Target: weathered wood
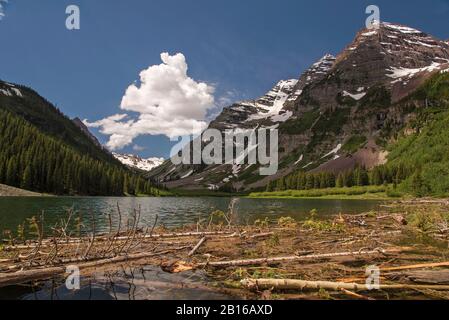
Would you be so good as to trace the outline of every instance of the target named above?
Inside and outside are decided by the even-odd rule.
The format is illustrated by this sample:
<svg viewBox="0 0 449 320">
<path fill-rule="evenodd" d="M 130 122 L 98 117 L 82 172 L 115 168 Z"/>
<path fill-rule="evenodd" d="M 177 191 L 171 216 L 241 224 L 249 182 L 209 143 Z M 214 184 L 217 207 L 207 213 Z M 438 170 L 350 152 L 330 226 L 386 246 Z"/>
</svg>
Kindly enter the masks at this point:
<svg viewBox="0 0 449 320">
<path fill-rule="evenodd" d="M 341 288 L 341 291 L 345 294 L 352 297 L 359 299 L 366 300 L 375 300 L 375 299 L 361 295 L 357 293 L 351 291 L 343 288 Z"/>
<path fill-rule="evenodd" d="M 344 252 L 321 254 L 314 254 L 298 256 L 299 255 L 290 256 L 267 258 L 250 259 L 240 260 L 223 261 L 209 262 L 198 264 L 198 266 L 203 267 L 207 266 L 218 267 L 230 267 L 234 266 L 257 265 L 271 263 L 279 263 L 287 261 L 298 261 L 318 259 L 329 258 L 341 257 L 348 256 L 362 256 L 379 254 L 383 254 L 396 253 L 407 250 L 409 248 L 394 248 L 386 250 L 380 249 L 368 251 L 364 250 L 352 252 Z"/>
<path fill-rule="evenodd" d="M 196 232 L 178 233 L 150 234 L 145 235 L 142 239 L 149 239 L 172 238 L 190 237 L 209 236 L 224 236 L 233 235 L 237 236 L 239 235 L 230 231 L 210 231 L 208 232 Z M 5 250 L 18 249 L 32 249 L 36 247 L 38 243 L 32 243 L 27 245 L 23 245 L 5 246 L 4 248 Z M 64 240 L 58 243 L 58 245 L 76 245 L 83 242 L 86 242 L 86 239 L 72 238 L 73 239 Z M 96 238 L 96 242 L 105 242 L 110 240 L 110 237 L 98 236 Z M 43 240 L 42 247 L 49 246 L 53 246 L 53 240 L 49 239 L 47 240 Z M 129 236 L 118 236 L 114 238 L 117 241 L 125 241 L 129 239 Z"/>
<path fill-rule="evenodd" d="M 11 285 L 15 285 L 32 281 L 40 280 L 63 274 L 66 272 L 67 265 L 62 266 L 37 269 L 4 274 L 0 274 L 0 288 Z M 143 253 L 134 254 L 119 256 L 111 258 L 82 263 L 77 266 L 80 270 L 85 269 L 102 266 L 110 264 L 119 263 L 135 260 L 143 259 L 157 256 L 172 253 L 176 251 L 184 250 L 190 248 L 191 246 L 180 247 L 159 252 Z M 73 260 L 71 263 L 75 263 Z"/>
<path fill-rule="evenodd" d="M 397 273 L 388 274 L 388 278 L 393 279 L 404 279 L 408 280 L 412 282 L 426 284 L 439 284 L 443 285 L 449 284 L 449 270 L 424 270 L 420 271 L 413 271 Z"/>
<path fill-rule="evenodd" d="M 436 267 L 449 267 L 449 262 L 445 261 L 447 262 L 428 263 L 418 264 L 401 266 L 393 267 L 383 267 L 382 266 L 381 271 L 395 271 L 411 269 L 433 268 Z"/>
<path fill-rule="evenodd" d="M 265 233 L 255 234 L 249 237 L 249 238 L 254 239 L 258 238 L 262 238 L 274 235 L 274 232 L 267 232 Z"/>
<path fill-rule="evenodd" d="M 200 239 L 200 240 L 194 248 L 190 251 L 188 255 L 189 257 L 194 255 L 195 253 L 207 239 L 208 238 L 204 237 Z"/>
<path fill-rule="evenodd" d="M 328 290 L 341 291 L 342 289 L 354 291 L 370 291 L 370 288 L 366 284 L 320 281 L 308 281 L 292 279 L 245 279 L 240 282 L 243 286 L 250 290 L 256 291 L 263 290 L 306 290 L 317 290 L 324 289 Z M 392 290 L 415 289 L 447 290 L 449 290 L 449 285 L 417 285 L 395 284 L 388 285 L 386 284 L 379 284 L 379 290 Z"/>
</svg>

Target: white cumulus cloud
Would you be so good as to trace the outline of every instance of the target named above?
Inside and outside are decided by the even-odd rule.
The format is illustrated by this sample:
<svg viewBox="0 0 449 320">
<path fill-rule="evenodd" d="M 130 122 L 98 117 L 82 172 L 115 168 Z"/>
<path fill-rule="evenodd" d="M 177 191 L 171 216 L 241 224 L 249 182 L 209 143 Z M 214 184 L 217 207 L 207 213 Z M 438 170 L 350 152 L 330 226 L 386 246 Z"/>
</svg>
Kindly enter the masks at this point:
<svg viewBox="0 0 449 320">
<path fill-rule="evenodd" d="M 205 83 L 195 81 L 187 75 L 188 66 L 184 55 L 180 53 L 173 55 L 161 53 L 162 64 L 151 66 L 140 73 L 140 83 L 130 85 L 122 99 L 120 108 L 125 111 L 138 113 L 138 117 L 133 117 L 125 113 L 114 115 L 92 123 L 85 121 L 86 126 L 100 128 L 101 133 L 110 136 L 107 147 L 113 150 L 117 150 L 131 144 L 135 138 L 141 135 L 164 135 L 170 138 L 195 134 L 204 129 L 207 125 L 206 117 L 209 109 L 214 108 L 214 86 Z"/>
<path fill-rule="evenodd" d="M 0 20 L 1 20 L 5 17 L 4 6 L 5 3 L 8 3 L 8 0 L 0 0 Z"/>
</svg>

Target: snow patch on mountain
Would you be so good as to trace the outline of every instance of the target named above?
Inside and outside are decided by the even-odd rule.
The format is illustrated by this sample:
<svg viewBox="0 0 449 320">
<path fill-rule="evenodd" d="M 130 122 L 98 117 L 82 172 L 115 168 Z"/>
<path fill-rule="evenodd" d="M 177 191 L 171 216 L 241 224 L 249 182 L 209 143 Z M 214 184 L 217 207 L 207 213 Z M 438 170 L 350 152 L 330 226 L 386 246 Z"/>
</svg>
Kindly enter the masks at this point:
<svg viewBox="0 0 449 320">
<path fill-rule="evenodd" d="M 192 170 L 188 172 L 184 175 L 180 177 L 180 179 L 184 179 L 192 175 L 194 171 Z"/>
<path fill-rule="evenodd" d="M 257 120 L 270 118 L 274 122 L 285 122 L 291 117 L 292 113 L 290 112 L 283 112 L 283 109 L 286 102 L 289 99 L 293 92 L 293 90 L 298 81 L 299 80 L 292 79 L 288 80 L 282 80 L 271 90 L 264 96 L 250 105 L 255 107 L 259 109 L 258 113 L 253 114 L 248 117 L 247 122 Z M 244 104 L 248 105 L 248 101 Z M 299 92 L 295 92 L 296 95 Z"/>
<path fill-rule="evenodd" d="M 322 159 L 323 159 L 331 155 L 335 155 L 341 150 L 342 146 L 342 144 L 338 144 L 334 149 L 322 157 Z"/>
<path fill-rule="evenodd" d="M 304 156 L 302 153 L 301 155 L 297 161 L 295 162 L 295 166 L 296 165 L 303 161 L 304 157 Z"/>
<path fill-rule="evenodd" d="M 16 96 L 20 97 L 24 97 L 23 96 L 20 90 L 16 88 L 15 89 L 14 87 L 10 89 L 16 94 Z"/>
<path fill-rule="evenodd" d="M 355 100 L 357 100 L 357 101 L 363 98 L 366 94 L 366 92 L 359 93 L 355 94 L 352 94 L 346 91 L 343 91 L 343 96 L 348 96 Z"/>
<path fill-rule="evenodd" d="M 124 154 L 112 153 L 114 157 L 118 160 L 123 164 L 129 167 L 139 169 L 145 171 L 150 171 L 155 168 L 158 167 L 163 164 L 164 160 L 163 158 L 154 158 L 142 159 L 141 157 L 134 155 L 129 154 L 125 155 Z"/>
<path fill-rule="evenodd" d="M 390 73 L 386 75 L 392 79 L 396 79 L 391 83 L 397 83 L 395 82 L 403 81 L 405 77 L 406 78 L 409 79 L 418 74 L 422 72 L 431 72 L 439 69 L 442 63 L 434 62 L 429 66 L 420 68 L 400 68 L 392 67 L 392 68 L 386 70 Z"/>
<path fill-rule="evenodd" d="M 383 21 L 382 25 L 388 28 L 401 33 L 408 34 L 422 34 L 422 32 L 413 28 L 408 27 L 390 23 L 384 22 Z"/>
<path fill-rule="evenodd" d="M 16 88 L 11 85 L 10 84 L 11 88 L 9 89 L 0 89 L 0 93 L 6 96 L 14 96 L 14 95 L 19 97 L 23 97 L 23 96 L 20 90 Z"/>
<path fill-rule="evenodd" d="M 377 31 L 368 31 L 370 32 L 363 33 L 362 36 L 368 37 L 373 35 L 377 34 Z"/>
</svg>

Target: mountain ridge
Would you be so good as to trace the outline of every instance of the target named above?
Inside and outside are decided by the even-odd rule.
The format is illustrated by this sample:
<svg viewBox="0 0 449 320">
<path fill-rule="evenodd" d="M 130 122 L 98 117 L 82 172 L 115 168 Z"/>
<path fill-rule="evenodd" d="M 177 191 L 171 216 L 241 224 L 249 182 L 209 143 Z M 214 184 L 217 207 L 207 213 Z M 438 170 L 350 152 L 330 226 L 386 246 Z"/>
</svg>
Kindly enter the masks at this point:
<svg viewBox="0 0 449 320">
<path fill-rule="evenodd" d="M 263 187 L 271 180 L 284 176 L 295 170 L 320 170 L 324 164 L 355 154 L 357 161 L 348 161 L 347 166 L 363 165 L 370 168 L 383 163 L 386 156 L 380 141 L 391 138 L 386 132 L 403 127 L 410 119 L 410 115 L 394 105 L 412 93 L 434 74 L 449 67 L 449 44 L 415 29 L 398 24 L 382 23 L 374 30 L 362 29 L 337 57 L 327 54 L 308 69 L 297 79 L 278 82 L 268 94 L 256 100 L 236 103 L 227 108 L 208 126 L 222 131 L 231 128 L 253 129 L 257 127 L 278 128 L 280 133 L 280 171 L 272 177 L 257 177 L 257 166 L 193 166 L 185 165 L 175 166 L 167 162 L 149 175 L 171 187 L 192 189 L 201 188 L 250 189 Z M 356 140 L 357 135 L 370 143 L 364 150 L 362 144 L 350 152 L 346 152 L 347 144 Z M 283 103 L 281 107 L 275 102 L 279 100 Z M 286 91 L 283 85 L 288 84 Z M 340 170 L 348 169 L 343 166 Z"/>
</svg>

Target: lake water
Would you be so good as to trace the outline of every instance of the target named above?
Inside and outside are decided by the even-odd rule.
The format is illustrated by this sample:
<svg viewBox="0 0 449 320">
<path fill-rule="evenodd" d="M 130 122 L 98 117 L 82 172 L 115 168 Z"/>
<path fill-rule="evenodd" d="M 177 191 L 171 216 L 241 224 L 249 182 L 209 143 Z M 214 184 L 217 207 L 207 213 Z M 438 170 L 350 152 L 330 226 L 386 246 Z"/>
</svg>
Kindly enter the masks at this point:
<svg viewBox="0 0 449 320">
<path fill-rule="evenodd" d="M 128 268 L 106 273 L 96 274 L 89 278 L 81 278 L 80 290 L 73 291 L 67 289 L 63 279 L 57 278 L 34 287 L 26 286 L 14 286 L 0 289 L 0 300 L 187 300 L 232 300 L 238 298 L 227 293 L 221 293 L 206 287 L 209 281 L 204 271 L 189 271 L 179 274 L 170 274 L 162 271 L 158 266 L 147 266 L 140 268 Z"/>
<path fill-rule="evenodd" d="M 231 198 L 205 197 L 132 198 L 128 197 L 117 198 L 111 197 L 68 197 L 12 198 L 0 198 L 0 230 L 17 230 L 17 226 L 33 216 L 39 217 L 44 212 L 45 226 L 52 226 L 62 218 L 67 217 L 67 209 L 72 208 L 82 214 L 83 219 L 88 220 L 93 214 L 95 218 L 97 231 L 108 231 L 109 223 L 108 214 L 112 215 L 114 221 L 118 221 L 117 204 L 120 209 L 123 222 L 136 210 L 140 208 L 141 216 L 141 224 L 146 225 L 152 225 L 156 215 L 159 215 L 159 223 L 169 227 L 175 227 L 187 224 L 197 223 L 200 219 L 207 220 L 212 212 L 216 210 L 227 211 Z M 316 209 L 319 216 L 324 218 L 340 213 L 355 214 L 377 209 L 382 202 L 378 201 L 350 200 L 298 199 L 256 199 L 240 198 L 236 208 L 236 222 L 243 224 L 252 223 L 256 220 L 268 218 L 273 221 L 282 216 L 290 216 L 298 220 L 306 219 L 312 209 Z"/>
</svg>

